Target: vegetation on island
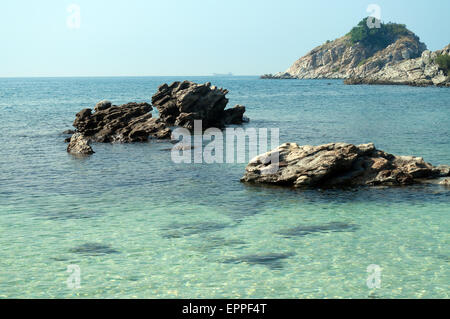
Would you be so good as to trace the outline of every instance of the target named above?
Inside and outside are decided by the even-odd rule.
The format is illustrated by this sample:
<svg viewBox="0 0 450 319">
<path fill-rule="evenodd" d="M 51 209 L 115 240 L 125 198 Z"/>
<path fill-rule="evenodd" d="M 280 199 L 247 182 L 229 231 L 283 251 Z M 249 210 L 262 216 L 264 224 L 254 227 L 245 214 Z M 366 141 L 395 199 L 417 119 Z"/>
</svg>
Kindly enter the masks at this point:
<svg viewBox="0 0 450 319">
<path fill-rule="evenodd" d="M 379 46 L 384 48 L 393 43 L 401 36 L 412 34 L 411 33 L 404 24 L 388 23 L 384 23 L 380 22 L 379 28 L 375 27 L 371 28 L 368 25 L 368 19 L 373 19 L 375 18 L 367 17 L 358 23 L 358 25 L 351 30 L 349 34 L 351 43 L 362 43 L 366 45 L 370 45 Z"/>
<path fill-rule="evenodd" d="M 448 76 L 449 75 L 450 65 L 450 55 L 446 54 L 441 54 L 436 57 L 435 61 L 438 65 L 440 70 L 441 69 L 444 73 L 444 74 Z"/>
</svg>

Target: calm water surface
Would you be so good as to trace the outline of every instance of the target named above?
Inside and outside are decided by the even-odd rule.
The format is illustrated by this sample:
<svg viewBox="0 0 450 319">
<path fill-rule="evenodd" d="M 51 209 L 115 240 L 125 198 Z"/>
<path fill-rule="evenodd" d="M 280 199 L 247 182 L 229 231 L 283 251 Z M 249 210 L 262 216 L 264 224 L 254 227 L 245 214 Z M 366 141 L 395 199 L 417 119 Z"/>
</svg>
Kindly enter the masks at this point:
<svg viewBox="0 0 450 319">
<path fill-rule="evenodd" d="M 62 131 L 71 127 L 76 112 L 106 98 L 117 104 L 132 101 L 149 101 L 159 84 L 184 78 L 147 77 L 129 78 L 0 79 L 0 297 L 53 298 L 77 297 L 206 298 L 236 297 L 249 298 L 410 298 L 448 298 L 450 281 L 450 189 L 432 185 L 401 188 L 381 188 L 350 190 L 299 190 L 244 185 L 239 182 L 246 164 L 174 164 L 167 149 L 171 144 L 156 142 L 127 145 L 92 144 L 96 154 L 86 159 L 76 158 L 66 153 Z M 192 77 L 195 82 L 209 82 L 229 89 L 230 105 L 244 104 L 251 121 L 246 127 L 280 128 L 280 141 L 312 145 L 340 141 L 355 143 L 374 142 L 378 148 L 396 154 L 422 156 L 434 165 L 450 163 L 450 89 L 391 86 L 344 86 L 340 80 L 260 80 L 255 77 Z M 67 265 L 79 265 L 81 269 L 81 289 L 72 290 L 67 287 Z M 367 267 L 372 264 L 381 266 L 381 289 L 369 289 Z"/>
</svg>

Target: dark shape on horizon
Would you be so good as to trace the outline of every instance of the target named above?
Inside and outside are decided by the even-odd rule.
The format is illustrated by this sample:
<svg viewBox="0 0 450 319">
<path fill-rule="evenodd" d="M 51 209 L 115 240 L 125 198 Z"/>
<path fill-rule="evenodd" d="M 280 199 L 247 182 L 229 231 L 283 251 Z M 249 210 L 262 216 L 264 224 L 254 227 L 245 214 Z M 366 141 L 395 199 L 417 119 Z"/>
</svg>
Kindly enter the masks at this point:
<svg viewBox="0 0 450 319">
<path fill-rule="evenodd" d="M 230 73 L 223 73 L 225 74 L 219 73 L 215 73 L 211 74 L 214 76 L 221 77 L 230 77 L 234 76 L 233 73 L 229 72 Z"/>
</svg>

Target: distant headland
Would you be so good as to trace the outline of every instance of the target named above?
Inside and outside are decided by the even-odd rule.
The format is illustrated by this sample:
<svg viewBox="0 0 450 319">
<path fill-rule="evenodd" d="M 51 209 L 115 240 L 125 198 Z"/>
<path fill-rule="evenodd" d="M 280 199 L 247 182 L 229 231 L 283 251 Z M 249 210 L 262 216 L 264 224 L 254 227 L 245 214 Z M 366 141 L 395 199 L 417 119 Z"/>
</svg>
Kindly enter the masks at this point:
<svg viewBox="0 0 450 319">
<path fill-rule="evenodd" d="M 402 24 L 392 23 L 378 23 L 375 27 L 369 23 L 371 18 L 365 18 L 346 35 L 333 41 L 329 41 L 317 47 L 295 62 L 288 70 L 274 74 L 266 74 L 260 77 L 266 79 L 344 79 L 346 84 L 393 84 L 423 86 L 435 85 L 450 87 L 450 77 L 449 73 L 450 63 L 450 44 L 441 50 L 433 52 L 429 51 L 424 43 L 420 42 L 420 38 Z"/>
</svg>

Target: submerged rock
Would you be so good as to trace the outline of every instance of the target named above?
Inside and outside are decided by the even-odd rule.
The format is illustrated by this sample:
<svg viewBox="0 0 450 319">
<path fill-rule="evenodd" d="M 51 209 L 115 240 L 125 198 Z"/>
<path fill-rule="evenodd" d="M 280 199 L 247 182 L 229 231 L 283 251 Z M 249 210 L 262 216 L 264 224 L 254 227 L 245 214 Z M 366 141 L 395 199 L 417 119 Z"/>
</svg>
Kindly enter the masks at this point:
<svg viewBox="0 0 450 319">
<path fill-rule="evenodd" d="M 212 222 L 200 222 L 198 223 L 174 223 L 170 225 L 165 229 L 165 233 L 161 237 L 168 238 L 178 238 L 190 236 L 200 234 L 214 232 L 222 230 L 230 226 L 229 224 Z"/>
<path fill-rule="evenodd" d="M 238 105 L 233 108 L 225 110 L 228 100 L 226 97 L 228 90 L 211 86 L 210 82 L 203 84 L 199 84 L 187 81 L 175 82 L 170 85 L 164 84 L 159 87 L 157 92 L 152 98 L 152 104 L 158 109 L 161 120 L 170 125 L 174 125 L 192 129 L 194 125 L 194 120 L 202 120 L 202 124 L 203 128 L 214 127 L 222 127 L 229 124 L 240 124 L 244 122 L 244 118 L 245 106 Z"/>
<path fill-rule="evenodd" d="M 368 144 L 356 145 L 344 143 L 334 143 L 317 146 L 300 146 L 295 143 L 286 143 L 265 154 L 258 156 L 249 163 L 241 180 L 243 182 L 275 184 L 296 187 L 338 187 L 342 186 L 381 185 L 391 186 L 396 185 L 407 185 L 417 183 L 424 179 L 432 179 L 449 175 L 444 167 L 435 167 L 423 160 L 423 158 L 410 156 L 396 156 L 376 149 L 373 143 Z M 270 163 L 267 158 L 278 158 L 278 163 Z"/>
<path fill-rule="evenodd" d="M 89 144 L 89 141 L 85 136 L 80 133 L 74 133 L 70 139 L 70 141 L 66 151 L 72 154 L 85 155 L 89 155 L 95 153 Z"/>
<path fill-rule="evenodd" d="M 447 178 L 443 180 L 438 184 L 445 186 L 450 187 L 450 178 Z"/>
<path fill-rule="evenodd" d="M 138 142 L 147 141 L 150 136 L 155 138 L 162 139 L 170 138 L 171 134 L 171 130 L 160 119 L 152 118 L 152 114 L 148 113 L 153 109 L 151 105 L 147 103 L 130 103 L 119 106 L 112 105 L 110 101 L 100 101 L 94 108 L 95 112 L 93 114 L 91 109 L 84 109 L 77 114 L 73 126 L 81 133 L 90 140 L 103 143 L 114 142 Z"/>
<path fill-rule="evenodd" d="M 84 244 L 76 247 L 69 250 L 71 253 L 75 253 L 84 255 L 89 256 L 95 256 L 120 253 L 118 251 L 113 248 L 109 245 L 106 245 L 98 243 L 86 243 Z"/>
<path fill-rule="evenodd" d="M 267 253 L 265 254 L 246 255 L 235 258 L 231 258 L 224 261 L 224 263 L 232 264 L 236 264 L 245 263 L 251 265 L 259 265 L 266 266 L 273 270 L 278 270 L 282 269 L 284 265 L 281 262 L 281 261 L 295 255 L 292 253 Z"/>
<path fill-rule="evenodd" d="M 341 222 L 331 222 L 326 224 L 314 225 L 300 225 L 296 227 L 288 229 L 278 232 L 278 234 L 282 235 L 287 238 L 294 237 L 298 237 L 305 236 L 316 233 L 323 233 L 346 232 L 354 232 L 360 227 L 354 224 Z"/>
</svg>

